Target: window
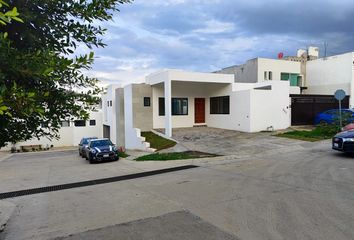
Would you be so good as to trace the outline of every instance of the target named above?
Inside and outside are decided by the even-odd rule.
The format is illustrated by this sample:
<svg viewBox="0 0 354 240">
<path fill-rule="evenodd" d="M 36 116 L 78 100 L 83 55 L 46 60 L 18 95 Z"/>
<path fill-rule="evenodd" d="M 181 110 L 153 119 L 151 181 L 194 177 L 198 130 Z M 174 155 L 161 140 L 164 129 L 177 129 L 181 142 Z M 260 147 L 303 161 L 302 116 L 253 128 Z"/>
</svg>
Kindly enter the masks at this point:
<svg viewBox="0 0 354 240">
<path fill-rule="evenodd" d="M 272 71 L 270 71 L 268 72 L 269 78 L 267 79 L 272 80 Z"/>
<path fill-rule="evenodd" d="M 84 120 L 75 120 L 74 123 L 75 126 L 78 127 L 82 127 L 86 126 L 86 121 Z"/>
<path fill-rule="evenodd" d="M 267 75 L 268 75 L 266 70 L 264 73 L 264 80 L 267 80 Z"/>
<path fill-rule="evenodd" d="M 96 124 L 96 120 L 90 120 L 89 122 L 90 126 L 95 126 Z"/>
<path fill-rule="evenodd" d="M 112 99 L 110 102 L 110 106 L 112 107 Z"/>
<path fill-rule="evenodd" d="M 172 115 L 188 115 L 188 99 L 186 98 L 172 98 Z"/>
<path fill-rule="evenodd" d="M 144 101 L 143 99 L 144 103 L 144 107 L 149 107 L 151 103 L 150 102 L 150 97 L 144 97 Z"/>
<path fill-rule="evenodd" d="M 172 111 L 172 115 L 188 115 L 188 98 L 172 98 L 171 101 Z M 165 98 L 159 98 L 159 116 L 164 116 L 165 114 Z"/>
<path fill-rule="evenodd" d="M 108 108 L 110 105 L 108 100 L 107 103 Z"/>
<path fill-rule="evenodd" d="M 288 73 L 281 73 L 281 80 L 288 81 L 290 77 L 290 74 Z"/>
<path fill-rule="evenodd" d="M 301 82 L 301 76 L 298 75 L 300 74 L 292 73 L 281 73 L 281 80 L 286 81 L 290 81 L 290 86 L 299 86 Z"/>
<path fill-rule="evenodd" d="M 159 116 L 164 116 L 165 114 L 165 99 L 163 98 L 159 98 Z"/>
<path fill-rule="evenodd" d="M 61 127 L 70 127 L 70 121 L 62 121 L 61 123 Z"/>
<path fill-rule="evenodd" d="M 210 100 L 210 114 L 229 114 L 230 112 L 230 97 L 228 96 L 222 96 L 218 97 L 211 97 Z"/>
</svg>

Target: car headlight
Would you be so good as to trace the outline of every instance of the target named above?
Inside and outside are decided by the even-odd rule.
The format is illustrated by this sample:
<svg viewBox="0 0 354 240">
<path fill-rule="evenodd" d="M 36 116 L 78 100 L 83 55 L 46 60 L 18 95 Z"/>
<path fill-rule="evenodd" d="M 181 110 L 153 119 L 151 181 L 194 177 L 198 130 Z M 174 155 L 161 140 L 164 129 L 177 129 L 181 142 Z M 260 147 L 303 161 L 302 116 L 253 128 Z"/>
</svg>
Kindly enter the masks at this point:
<svg viewBox="0 0 354 240">
<path fill-rule="evenodd" d="M 91 153 L 95 154 L 96 152 L 97 151 L 93 149 L 92 148 Z"/>
<path fill-rule="evenodd" d="M 112 149 L 114 151 L 118 151 L 116 147 L 114 145 Z"/>
<path fill-rule="evenodd" d="M 344 138 L 343 141 L 348 142 L 354 142 L 354 138 Z"/>
</svg>

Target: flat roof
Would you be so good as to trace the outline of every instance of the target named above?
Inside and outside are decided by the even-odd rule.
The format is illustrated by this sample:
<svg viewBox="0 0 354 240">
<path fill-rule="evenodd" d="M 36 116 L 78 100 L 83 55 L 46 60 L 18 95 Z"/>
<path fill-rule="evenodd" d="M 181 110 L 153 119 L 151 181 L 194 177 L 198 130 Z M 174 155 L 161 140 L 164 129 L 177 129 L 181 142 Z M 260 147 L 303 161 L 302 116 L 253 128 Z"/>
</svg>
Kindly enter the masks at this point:
<svg viewBox="0 0 354 240">
<path fill-rule="evenodd" d="M 152 85 L 158 84 L 163 82 L 167 80 L 176 81 L 188 82 L 213 83 L 233 83 L 234 81 L 234 76 L 230 74 L 214 73 L 208 73 L 194 72 L 179 70 L 175 70 L 167 69 L 169 70 L 164 70 L 151 74 L 146 77 L 146 83 Z"/>
</svg>

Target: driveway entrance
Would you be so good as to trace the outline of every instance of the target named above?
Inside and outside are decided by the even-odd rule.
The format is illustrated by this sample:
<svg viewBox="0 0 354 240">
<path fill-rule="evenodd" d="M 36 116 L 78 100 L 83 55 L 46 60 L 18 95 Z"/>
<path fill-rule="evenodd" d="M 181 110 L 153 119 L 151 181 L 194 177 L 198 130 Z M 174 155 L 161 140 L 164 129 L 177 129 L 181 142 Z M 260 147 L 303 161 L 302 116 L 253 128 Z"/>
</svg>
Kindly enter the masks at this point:
<svg viewBox="0 0 354 240">
<path fill-rule="evenodd" d="M 245 133 L 229 130 L 206 127 L 195 127 L 193 128 L 177 128 L 173 129 L 173 138 L 178 141 L 181 145 L 190 150 L 198 151 L 222 155 L 255 154 L 270 150 L 277 150 L 283 147 L 288 148 L 306 143 L 303 142 L 289 139 L 271 136 L 273 134 L 268 132 L 258 133 Z"/>
</svg>

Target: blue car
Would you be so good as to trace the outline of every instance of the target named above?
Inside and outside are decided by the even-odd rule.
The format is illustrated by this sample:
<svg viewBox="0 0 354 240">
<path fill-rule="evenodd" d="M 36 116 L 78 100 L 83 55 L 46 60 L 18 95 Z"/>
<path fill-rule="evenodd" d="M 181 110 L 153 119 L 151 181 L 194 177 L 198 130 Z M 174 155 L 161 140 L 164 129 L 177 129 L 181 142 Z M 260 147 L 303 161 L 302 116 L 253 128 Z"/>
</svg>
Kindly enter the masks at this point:
<svg viewBox="0 0 354 240">
<path fill-rule="evenodd" d="M 104 138 L 105 139 L 94 139 L 90 140 L 86 149 L 85 148 L 86 152 L 85 156 L 87 160 L 89 160 L 90 163 L 106 161 L 115 161 L 119 160 L 119 152 L 115 145 L 108 139 Z"/>
<path fill-rule="evenodd" d="M 339 120 L 339 109 L 332 109 L 318 114 L 315 119 L 315 125 L 322 124 L 332 124 Z M 354 121 L 354 111 L 351 109 L 342 109 L 342 117 L 346 118 L 347 122 L 348 120 L 352 122 Z M 349 120 L 348 118 L 349 116 Z"/>
</svg>

